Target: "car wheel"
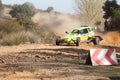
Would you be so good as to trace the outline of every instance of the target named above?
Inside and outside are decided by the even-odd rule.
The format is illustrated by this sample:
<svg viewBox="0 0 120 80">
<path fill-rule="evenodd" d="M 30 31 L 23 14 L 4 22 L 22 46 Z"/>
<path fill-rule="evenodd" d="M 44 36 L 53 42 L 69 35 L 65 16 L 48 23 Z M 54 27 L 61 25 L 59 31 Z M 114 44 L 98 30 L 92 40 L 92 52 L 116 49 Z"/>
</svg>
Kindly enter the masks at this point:
<svg viewBox="0 0 120 80">
<path fill-rule="evenodd" d="M 76 41 L 76 46 L 79 46 L 80 44 L 80 38 L 78 37 Z"/>
<path fill-rule="evenodd" d="M 60 45 L 60 37 L 57 37 L 56 40 L 56 45 Z"/>
<path fill-rule="evenodd" d="M 95 37 L 93 40 L 93 44 L 95 45 L 99 45 L 100 39 L 99 37 Z"/>
</svg>

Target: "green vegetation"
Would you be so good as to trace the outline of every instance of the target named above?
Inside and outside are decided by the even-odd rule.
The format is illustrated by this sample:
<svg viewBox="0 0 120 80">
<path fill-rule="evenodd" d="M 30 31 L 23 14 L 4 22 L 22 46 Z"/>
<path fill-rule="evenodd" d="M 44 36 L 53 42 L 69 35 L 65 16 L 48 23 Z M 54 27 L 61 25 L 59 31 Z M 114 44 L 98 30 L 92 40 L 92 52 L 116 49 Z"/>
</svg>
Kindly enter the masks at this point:
<svg viewBox="0 0 120 80">
<path fill-rule="evenodd" d="M 10 12 L 11 16 L 17 18 L 17 20 L 20 24 L 24 26 L 27 31 L 29 27 L 30 28 L 34 26 L 33 22 L 32 22 L 31 18 L 34 14 L 34 7 L 31 3 L 27 2 L 21 5 L 14 5 L 12 10 Z"/>
<path fill-rule="evenodd" d="M 76 9 L 80 16 L 80 19 L 85 22 L 85 24 L 95 25 L 93 24 L 97 22 L 96 21 L 104 22 L 103 21 L 103 17 L 102 19 L 103 13 L 103 8 L 102 10 L 103 3 L 107 0 L 75 0 L 76 8 Z"/>
<path fill-rule="evenodd" d="M 22 44 L 26 44 L 30 43 L 28 44 L 35 43 L 49 43 L 53 42 L 55 37 L 54 33 L 48 32 L 50 31 L 45 31 L 40 28 L 36 27 L 30 28 L 27 32 L 25 29 L 22 25 L 18 24 L 20 23 L 14 20 L 8 20 L 0 22 L 0 44 L 3 45 L 17 45 Z"/>
<path fill-rule="evenodd" d="M 21 5 L 17 5 L 17 4 L 13 6 L 13 8 L 10 12 L 10 13 L 12 16 L 13 17 L 17 17 L 19 13 L 20 14 L 23 14 L 28 17 L 32 17 L 34 13 L 32 11 L 31 7 L 26 3 L 25 3 Z"/>
<path fill-rule="evenodd" d="M 53 7 L 52 7 L 48 7 L 47 10 L 48 13 L 55 10 L 54 9 Z"/>
<path fill-rule="evenodd" d="M 33 4 L 28 2 L 25 3 L 21 5 L 17 5 L 17 4 L 11 7 L 13 9 L 10 12 L 10 16 L 11 14 L 12 18 L 4 18 L 4 16 L 2 17 L 0 17 L 0 45 L 15 45 L 24 44 L 28 43 L 26 44 L 37 43 L 50 43 L 54 41 L 55 40 L 53 40 L 55 36 L 54 33 L 47 31 L 46 31 L 41 28 L 39 28 L 36 24 L 35 25 L 31 19 L 34 14 L 36 9 L 35 8 Z M 1 0 L 0 1 L 0 11 L 2 8 L 2 4 Z M 10 4 L 9 6 L 11 6 Z M 5 7 L 7 7 L 6 5 Z M 2 14 L 2 11 L 1 12 Z"/>
<path fill-rule="evenodd" d="M 0 12 L 3 8 L 3 5 L 1 0 L 0 1 Z"/>
<path fill-rule="evenodd" d="M 110 0 L 112 1 L 107 0 L 104 5 L 103 8 L 103 9 L 105 12 L 104 16 L 102 16 L 106 19 L 110 18 L 111 17 L 115 17 L 115 15 L 113 14 L 115 14 L 113 10 L 119 8 L 119 5 L 118 5 L 116 0 Z"/>
<path fill-rule="evenodd" d="M 120 5 L 116 3 L 118 2 L 115 0 L 75 0 L 76 2 L 75 1 L 76 5 L 76 9 L 80 16 L 80 19 L 86 24 L 94 25 L 97 26 L 98 30 L 101 29 L 102 29 L 103 32 L 103 29 L 104 28 L 104 30 L 107 31 L 120 31 L 120 27 L 119 29 L 120 23 L 119 24 L 120 16 Z M 105 20 L 102 19 L 104 18 Z M 104 26 L 106 27 L 104 27 L 103 26 Z"/>
<path fill-rule="evenodd" d="M 105 24 L 106 31 L 119 31 L 120 29 L 119 30 L 120 26 L 119 28 L 120 24 L 119 22 L 120 18 L 120 5 L 118 5 L 116 0 L 109 0 L 111 1 L 107 0 L 104 5 L 103 8 L 103 9 L 105 12 L 104 16 L 103 16 L 106 21 L 107 24 Z"/>
<path fill-rule="evenodd" d="M 16 17 L 18 22 L 22 25 L 24 26 L 26 31 L 30 28 L 31 28 L 35 25 L 34 24 L 31 19 L 32 18 L 30 18 L 23 14 L 18 14 Z"/>
</svg>

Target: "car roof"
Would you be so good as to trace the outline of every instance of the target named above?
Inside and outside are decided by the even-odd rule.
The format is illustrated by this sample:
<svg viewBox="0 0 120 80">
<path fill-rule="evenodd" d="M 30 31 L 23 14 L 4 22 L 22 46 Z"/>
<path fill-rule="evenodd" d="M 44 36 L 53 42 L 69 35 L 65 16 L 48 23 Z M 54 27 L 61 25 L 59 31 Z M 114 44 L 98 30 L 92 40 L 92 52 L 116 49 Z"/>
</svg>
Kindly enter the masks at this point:
<svg viewBox="0 0 120 80">
<path fill-rule="evenodd" d="M 75 29 L 80 30 L 88 28 L 93 28 L 91 27 L 86 25 L 82 25 L 80 26 L 73 29 Z"/>
</svg>

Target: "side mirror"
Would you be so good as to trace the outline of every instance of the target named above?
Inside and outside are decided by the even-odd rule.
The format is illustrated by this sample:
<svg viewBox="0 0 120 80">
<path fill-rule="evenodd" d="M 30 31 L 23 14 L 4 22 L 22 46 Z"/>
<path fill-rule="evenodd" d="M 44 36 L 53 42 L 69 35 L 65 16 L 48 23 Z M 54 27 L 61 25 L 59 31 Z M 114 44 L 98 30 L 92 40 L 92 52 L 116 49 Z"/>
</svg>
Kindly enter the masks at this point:
<svg viewBox="0 0 120 80">
<path fill-rule="evenodd" d="M 69 34 L 67 31 L 64 33 Z"/>
</svg>

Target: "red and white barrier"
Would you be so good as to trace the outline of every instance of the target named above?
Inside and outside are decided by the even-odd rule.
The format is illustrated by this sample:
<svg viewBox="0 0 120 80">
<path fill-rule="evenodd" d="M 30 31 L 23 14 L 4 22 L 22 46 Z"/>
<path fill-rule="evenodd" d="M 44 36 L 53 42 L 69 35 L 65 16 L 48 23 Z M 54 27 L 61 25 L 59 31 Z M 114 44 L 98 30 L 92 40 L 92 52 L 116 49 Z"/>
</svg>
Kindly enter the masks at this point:
<svg viewBox="0 0 120 80">
<path fill-rule="evenodd" d="M 117 65 L 118 63 L 116 55 L 116 50 L 114 49 L 91 49 L 90 51 L 90 55 L 92 63 L 92 65 L 96 66 L 99 65 Z"/>
</svg>

